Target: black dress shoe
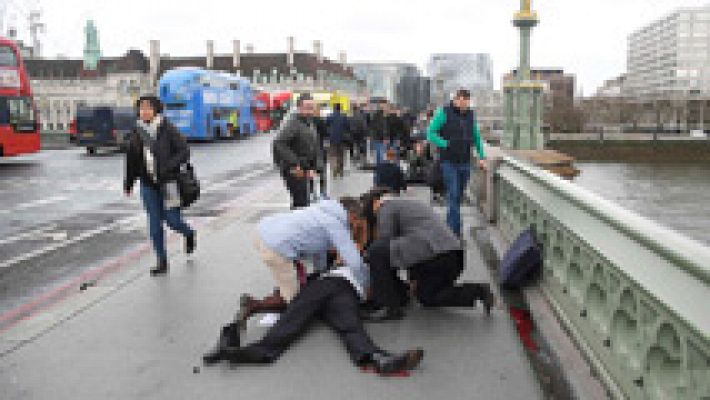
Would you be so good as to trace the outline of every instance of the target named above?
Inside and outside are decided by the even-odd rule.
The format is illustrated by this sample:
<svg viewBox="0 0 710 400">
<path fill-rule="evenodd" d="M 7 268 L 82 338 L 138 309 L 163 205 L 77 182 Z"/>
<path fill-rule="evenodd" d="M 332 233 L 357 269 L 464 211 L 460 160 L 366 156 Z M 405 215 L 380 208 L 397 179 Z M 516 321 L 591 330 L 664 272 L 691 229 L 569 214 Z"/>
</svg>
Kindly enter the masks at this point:
<svg viewBox="0 0 710 400">
<path fill-rule="evenodd" d="M 196 234 L 194 231 L 193 233 L 185 237 L 185 251 L 187 254 L 191 254 L 194 252 L 196 245 Z"/>
<path fill-rule="evenodd" d="M 162 275 L 166 274 L 168 271 L 168 265 L 167 260 L 160 260 L 155 268 L 151 269 L 150 272 L 151 276 L 155 276 Z"/>
<path fill-rule="evenodd" d="M 490 287 L 488 284 L 484 284 L 483 291 L 484 292 L 481 299 L 482 302 L 487 315 L 491 315 L 491 309 L 496 305 L 496 299 Z"/>
<path fill-rule="evenodd" d="M 364 320 L 374 322 L 382 322 L 389 321 L 400 320 L 404 318 L 405 314 L 402 308 L 396 307 L 383 307 L 378 309 L 370 310 L 362 310 L 361 317 Z"/>
<path fill-rule="evenodd" d="M 496 303 L 496 299 L 488 283 L 470 283 L 468 284 L 463 284 L 472 286 L 472 291 L 474 299 L 481 302 L 487 315 L 490 315 L 492 309 Z"/>
<path fill-rule="evenodd" d="M 236 348 L 240 346 L 240 335 L 237 323 L 231 323 L 224 326 L 221 332 L 220 337 L 215 347 L 203 356 L 203 363 L 206 365 L 210 365 L 223 360 L 227 360 L 226 353 L 230 348 Z"/>
<path fill-rule="evenodd" d="M 372 354 L 372 365 L 377 373 L 381 375 L 388 375 L 411 370 L 417 367 L 423 358 L 424 354 L 423 349 L 417 348 L 419 349 L 409 350 L 400 354 L 391 354 L 383 352 Z"/>
</svg>

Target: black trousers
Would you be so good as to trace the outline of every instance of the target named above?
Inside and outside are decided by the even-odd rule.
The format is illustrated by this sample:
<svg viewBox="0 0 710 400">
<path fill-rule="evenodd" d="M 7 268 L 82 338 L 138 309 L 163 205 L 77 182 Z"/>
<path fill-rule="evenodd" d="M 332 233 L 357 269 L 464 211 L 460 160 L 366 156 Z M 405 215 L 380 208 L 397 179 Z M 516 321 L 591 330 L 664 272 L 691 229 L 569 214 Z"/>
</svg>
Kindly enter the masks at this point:
<svg viewBox="0 0 710 400">
<path fill-rule="evenodd" d="M 417 264 L 410 268 L 410 278 L 418 283 L 416 292 L 418 301 L 424 306 L 429 307 L 473 307 L 477 299 L 481 297 L 479 285 L 463 283 L 459 285 L 455 284 L 464 269 L 464 251 L 458 250 L 440 254 L 430 260 Z"/>
<path fill-rule="evenodd" d="M 342 278 L 330 277 L 310 280 L 299 292 L 294 298 L 276 324 L 270 328 L 262 339 L 252 344 L 239 349 L 239 360 L 243 362 L 268 363 L 277 360 L 280 356 L 308 327 L 316 318 L 320 318 L 339 334 L 353 362 L 358 364 L 369 358 L 372 354 L 381 351 L 373 342 L 365 330 L 359 312 L 359 303 L 357 294 L 348 281 Z"/>
<path fill-rule="evenodd" d="M 456 285 L 455 283 L 463 271 L 463 251 L 458 250 L 440 254 L 432 259 L 412 266 L 409 270 L 410 279 L 416 282 L 416 297 L 421 304 L 428 307 L 473 307 L 476 299 L 480 296 L 480 288 L 473 284 L 466 284 Z M 372 300 L 375 305 L 386 307 L 400 307 L 406 303 L 406 285 L 399 277 L 396 269 L 392 268 L 390 261 L 389 240 L 379 239 L 374 241 L 368 249 L 372 296 Z"/>
<path fill-rule="evenodd" d="M 390 260 L 390 241 L 385 239 L 376 239 L 370 245 L 367 250 L 369 259 L 370 275 L 371 301 L 374 305 L 382 307 L 401 307 L 406 305 L 409 299 L 408 286 L 398 275 L 398 270 L 392 268 Z"/>
<path fill-rule="evenodd" d="M 288 171 L 282 171 L 282 176 L 285 182 L 287 189 L 291 195 L 292 203 L 291 205 L 292 209 L 307 207 L 310 203 L 309 198 L 309 180 L 305 177 L 299 178 L 294 176 Z"/>
</svg>

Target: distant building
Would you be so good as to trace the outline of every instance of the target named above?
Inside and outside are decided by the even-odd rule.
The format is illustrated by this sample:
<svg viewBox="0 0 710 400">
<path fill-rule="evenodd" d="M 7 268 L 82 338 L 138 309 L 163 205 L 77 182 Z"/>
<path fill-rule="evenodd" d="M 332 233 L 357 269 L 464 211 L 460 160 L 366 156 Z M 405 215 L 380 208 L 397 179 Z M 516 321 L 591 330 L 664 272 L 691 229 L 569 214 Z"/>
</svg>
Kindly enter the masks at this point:
<svg viewBox="0 0 710 400">
<path fill-rule="evenodd" d="M 652 97 L 668 97 L 674 95 L 687 95 L 691 91 L 698 91 L 702 94 L 710 94 L 710 4 L 702 7 L 679 9 L 651 23 L 629 35 L 627 58 L 628 72 L 627 90 L 631 96 Z"/>
<path fill-rule="evenodd" d="M 430 103 L 430 79 L 426 77 L 416 76 L 405 76 L 401 78 L 397 88 L 397 94 L 398 104 L 414 113 L 418 113 L 425 110 Z"/>
<path fill-rule="evenodd" d="M 620 97 L 625 95 L 625 88 L 627 79 L 627 75 L 623 74 L 618 77 L 605 81 L 602 86 L 597 89 L 595 96 L 608 98 L 613 97 Z"/>
<path fill-rule="evenodd" d="M 564 69 L 558 68 L 537 68 L 531 70 L 531 79 L 541 81 L 545 87 L 545 106 L 543 114 L 543 129 L 547 131 L 560 132 L 569 130 L 566 126 L 568 122 L 577 117 L 575 107 L 576 79 L 575 75 L 565 73 Z M 518 71 L 514 70 L 505 75 L 503 79 L 503 84 L 516 78 Z"/>
<path fill-rule="evenodd" d="M 392 103 L 399 103 L 398 90 L 398 86 L 403 78 L 407 77 L 412 78 L 420 77 L 421 73 L 418 67 L 414 64 L 409 63 L 391 62 L 374 63 L 364 62 L 349 63 L 358 80 L 364 81 L 369 97 L 383 98 Z"/>
<path fill-rule="evenodd" d="M 148 74 L 148 61 L 140 51 L 132 50 L 121 57 L 103 58 L 99 61 L 96 70 L 85 70 L 83 59 L 27 59 L 25 63 L 31 82 L 33 93 L 40 117 L 41 129 L 47 131 L 65 131 L 75 116 L 78 107 L 89 105 L 104 105 L 131 106 L 140 94 L 152 91 Z"/>
<path fill-rule="evenodd" d="M 151 53 L 147 58 L 141 51 L 131 50 L 122 57 L 101 57 L 95 65 L 84 59 L 27 59 L 25 63 L 28 71 L 41 120 L 43 130 L 66 130 L 71 120 L 75 117 L 77 108 L 82 105 L 105 105 L 130 106 L 142 93 L 155 93 L 155 83 L 166 70 L 182 67 L 206 67 L 211 64 L 212 69 L 236 73 L 250 80 L 257 88 L 265 90 L 314 91 L 341 91 L 353 97 L 362 90 L 362 84 L 358 82 L 350 68 L 323 57 L 318 53 L 314 54 L 294 51 L 292 38 L 286 53 L 241 53 L 239 41 L 235 41 L 233 54 L 213 55 L 210 41 L 205 56 L 183 57 L 174 57 L 159 54 L 159 42 L 151 41 Z M 93 47 L 88 55 L 95 56 L 97 48 Z"/>
<path fill-rule="evenodd" d="M 500 134 L 504 128 L 504 115 L 503 96 L 501 91 L 491 90 L 479 90 L 473 92 L 471 102 L 473 109 L 475 110 L 477 121 L 481 130 L 486 136 Z"/>
<path fill-rule="evenodd" d="M 454 92 L 458 89 L 464 88 L 473 91 L 492 91 L 494 87 L 492 61 L 489 54 L 445 53 L 432 54 L 426 68 L 431 79 L 431 99 L 438 104 L 442 104 L 451 98 Z"/>
</svg>

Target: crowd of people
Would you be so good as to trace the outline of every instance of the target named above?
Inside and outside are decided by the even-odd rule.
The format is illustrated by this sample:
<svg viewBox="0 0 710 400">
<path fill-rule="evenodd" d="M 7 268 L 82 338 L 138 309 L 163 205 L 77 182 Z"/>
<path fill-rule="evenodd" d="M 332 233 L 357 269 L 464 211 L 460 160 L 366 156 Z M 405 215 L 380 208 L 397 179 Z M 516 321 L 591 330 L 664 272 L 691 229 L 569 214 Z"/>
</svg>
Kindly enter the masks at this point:
<svg viewBox="0 0 710 400">
<path fill-rule="evenodd" d="M 328 117 L 321 119 L 316 105 L 308 93 L 299 97 L 294 112 L 285 118 L 273 142 L 273 156 L 291 196 L 291 211 L 266 217 L 258 223 L 255 244 L 276 285 L 274 292 L 260 299 L 250 294 L 242 295 L 238 316 L 222 328 L 218 342 L 203 358 L 206 365 L 219 362 L 264 364 L 273 362 L 316 320 L 322 320 L 339 334 L 354 364 L 361 367 L 369 367 L 382 376 L 416 369 L 424 355 L 424 350 L 415 346 L 398 354 L 378 347 L 365 329 L 364 321 L 381 322 L 403 319 L 406 307 L 413 299 L 425 307 L 475 307 L 479 303 L 488 315 L 496 301 L 488 282 L 458 282 L 465 267 L 465 252 L 458 209 L 468 177 L 473 147 L 477 148 L 481 168 L 485 155 L 477 125 L 469 104 L 470 94 L 461 89 L 449 105 L 418 120 L 385 103 L 369 110 L 356 105 L 350 118 L 336 105 Z M 368 166 L 368 140 L 375 159 L 373 188 L 360 196 L 329 199 L 325 187 L 326 163 L 330 161 L 333 180 L 344 176 L 345 154 L 349 151 L 353 160 L 362 167 Z M 433 160 L 435 150 L 443 178 L 449 208 L 445 222 L 427 202 L 399 196 L 422 167 Z M 252 315 L 267 312 L 281 314 L 261 339 L 246 345 L 241 342 L 241 332 Z M 313 183 L 318 175 L 321 181 L 321 199 L 312 202 Z M 400 168 L 402 160 L 410 163 L 407 176 Z"/>
<path fill-rule="evenodd" d="M 467 90 L 459 90 L 449 104 L 416 117 L 389 104 L 355 105 L 350 117 L 337 104 L 326 118 L 322 118 L 312 97 L 305 93 L 298 98 L 295 110 L 284 118 L 273 141 L 273 157 L 291 198 L 291 211 L 266 217 L 258 223 L 254 245 L 274 279 L 275 291 L 261 298 L 243 293 L 237 318 L 223 327 L 217 345 L 203 356 L 206 364 L 221 362 L 262 364 L 274 362 L 314 320 L 321 319 L 339 334 L 353 362 L 383 375 L 405 372 L 418 366 L 425 352 L 419 347 L 396 354 L 378 347 L 365 329 L 364 321 L 383 322 L 405 318 L 407 305 L 414 299 L 425 307 L 473 307 L 480 304 L 488 315 L 496 300 L 487 282 L 458 282 L 466 264 L 459 209 L 471 168 L 472 148 L 476 147 L 479 167 L 485 169 L 485 153 Z M 155 96 L 142 96 L 137 103 L 137 128 L 129 135 L 124 192 L 131 196 L 135 181 L 140 181 L 141 197 L 149 220 L 149 232 L 158 261 L 151 275 L 161 275 L 169 272 L 163 224 L 183 234 L 187 254 L 196 250 L 196 232 L 182 219 L 177 181 L 182 169 L 189 161 L 189 148 L 174 126 L 161 116 L 162 106 Z M 345 175 L 345 159 L 348 152 L 355 165 L 374 171 L 373 188 L 357 197 L 327 198 L 326 164 L 330 164 L 333 180 Z M 439 217 L 429 203 L 399 195 L 411 184 L 427 182 L 437 191 L 428 176 L 439 175 L 448 203 L 446 221 Z M 253 314 L 276 313 L 280 316 L 261 339 L 245 346 L 240 336 Z M 320 181 L 320 198 L 313 202 L 315 181 Z M 408 165 L 406 175 L 400 165 Z"/>
</svg>

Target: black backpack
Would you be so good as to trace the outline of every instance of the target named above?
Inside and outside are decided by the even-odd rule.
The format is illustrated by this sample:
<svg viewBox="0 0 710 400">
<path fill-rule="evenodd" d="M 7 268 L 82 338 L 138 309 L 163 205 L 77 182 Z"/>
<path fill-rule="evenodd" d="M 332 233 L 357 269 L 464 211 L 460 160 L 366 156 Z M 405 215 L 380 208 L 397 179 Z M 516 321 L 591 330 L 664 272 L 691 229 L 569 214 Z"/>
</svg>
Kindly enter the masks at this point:
<svg viewBox="0 0 710 400">
<path fill-rule="evenodd" d="M 540 275 L 542 264 L 541 248 L 537 241 L 534 228 L 530 227 L 521 233 L 518 237 L 511 245 L 500 264 L 499 274 L 500 286 L 506 289 L 520 289 Z"/>
</svg>

